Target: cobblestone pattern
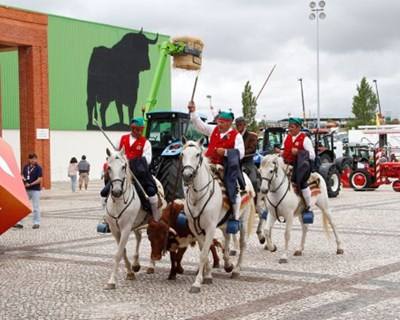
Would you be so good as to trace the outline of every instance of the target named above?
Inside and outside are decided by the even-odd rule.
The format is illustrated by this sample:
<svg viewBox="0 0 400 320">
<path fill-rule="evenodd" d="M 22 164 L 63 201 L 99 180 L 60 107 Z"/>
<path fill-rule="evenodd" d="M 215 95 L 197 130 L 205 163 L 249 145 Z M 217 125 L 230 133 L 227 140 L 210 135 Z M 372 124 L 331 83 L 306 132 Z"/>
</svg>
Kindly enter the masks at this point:
<svg viewBox="0 0 400 320">
<path fill-rule="evenodd" d="M 176 281 L 168 281 L 169 262 L 167 256 L 157 265 L 155 274 L 146 274 L 145 269 L 149 262 L 149 243 L 145 236 L 141 249 L 141 260 L 142 268 L 134 281 L 125 281 L 125 267 L 121 264 L 116 291 L 107 291 L 103 288 L 110 274 L 116 247 L 114 239 L 109 235 L 98 235 L 95 230 L 104 213 L 97 195 L 100 183 L 92 183 L 87 192 L 70 194 L 67 184 L 55 184 L 53 190 L 44 192 L 42 200 L 42 224 L 39 230 L 31 230 L 31 218 L 27 219 L 23 230 L 8 230 L 0 239 L 0 319 L 255 319 L 400 319 L 400 216 L 398 212 L 399 196 L 388 187 L 371 192 L 356 193 L 347 189 L 336 199 L 330 200 L 333 216 L 343 241 L 345 252 L 344 256 L 336 256 L 334 238 L 327 239 L 322 228 L 320 214 L 316 212 L 316 221 L 310 228 L 303 257 L 291 257 L 287 265 L 278 264 L 280 250 L 283 246 L 283 225 L 276 225 L 272 235 L 278 247 L 278 253 L 265 252 L 254 234 L 250 236 L 244 267 L 240 278 L 233 280 L 221 269 L 215 270 L 213 284 L 203 286 L 200 294 L 194 295 L 187 292 L 194 280 L 198 256 L 197 248 L 190 249 L 184 259 L 185 275 L 179 275 Z M 300 240 L 300 227 L 295 225 L 292 233 L 291 250 L 295 249 Z M 128 254 L 132 256 L 134 242 L 133 237 L 128 244 Z"/>
</svg>

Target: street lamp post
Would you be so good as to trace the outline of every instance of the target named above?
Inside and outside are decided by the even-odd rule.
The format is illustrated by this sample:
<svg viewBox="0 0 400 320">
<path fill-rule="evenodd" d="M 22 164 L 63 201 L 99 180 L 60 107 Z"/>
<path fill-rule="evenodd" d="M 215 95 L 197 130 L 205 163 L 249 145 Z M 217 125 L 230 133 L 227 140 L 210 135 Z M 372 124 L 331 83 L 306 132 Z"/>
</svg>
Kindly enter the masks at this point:
<svg viewBox="0 0 400 320">
<path fill-rule="evenodd" d="M 317 52 L 316 56 L 317 70 L 317 128 L 320 129 L 320 83 L 319 68 L 319 19 L 325 19 L 326 15 L 324 11 L 324 8 L 326 4 L 325 1 L 322 0 L 318 2 L 318 6 L 315 1 L 311 1 L 309 5 L 311 9 L 311 14 L 310 12 L 309 19 L 312 20 L 316 20 L 316 42 Z"/>
</svg>

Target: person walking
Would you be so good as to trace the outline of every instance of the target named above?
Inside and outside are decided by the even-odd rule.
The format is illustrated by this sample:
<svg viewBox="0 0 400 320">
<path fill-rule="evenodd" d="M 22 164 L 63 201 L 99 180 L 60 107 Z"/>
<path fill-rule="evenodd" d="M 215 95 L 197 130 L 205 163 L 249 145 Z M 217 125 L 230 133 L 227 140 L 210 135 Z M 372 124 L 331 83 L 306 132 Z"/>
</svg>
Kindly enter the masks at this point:
<svg viewBox="0 0 400 320">
<path fill-rule="evenodd" d="M 88 187 L 90 169 L 90 165 L 88 161 L 86 160 L 86 156 L 84 155 L 82 155 L 81 160 L 78 164 L 79 178 L 79 189 L 81 192 L 82 188 L 82 184 L 84 187 L 86 191 Z"/>
<path fill-rule="evenodd" d="M 78 171 L 78 162 L 76 158 L 77 157 L 72 157 L 69 164 L 68 171 L 68 177 L 70 178 L 71 182 L 71 188 L 72 192 L 76 192 L 77 177 Z"/>
<path fill-rule="evenodd" d="M 23 180 L 28 196 L 31 201 L 33 210 L 33 224 L 32 229 L 39 229 L 41 220 L 40 213 L 40 199 L 42 176 L 42 169 L 37 160 L 37 155 L 34 153 L 28 155 L 29 163 L 24 166 L 22 173 Z M 17 228 L 23 228 L 23 224 L 22 220 L 13 227 Z"/>
</svg>

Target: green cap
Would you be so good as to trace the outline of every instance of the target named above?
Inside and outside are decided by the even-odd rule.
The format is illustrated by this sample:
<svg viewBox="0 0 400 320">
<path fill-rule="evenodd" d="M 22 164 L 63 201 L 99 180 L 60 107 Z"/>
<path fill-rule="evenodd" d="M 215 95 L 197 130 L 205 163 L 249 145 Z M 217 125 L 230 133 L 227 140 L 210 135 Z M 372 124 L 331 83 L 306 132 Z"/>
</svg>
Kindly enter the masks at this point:
<svg viewBox="0 0 400 320">
<path fill-rule="evenodd" d="M 221 111 L 218 116 L 218 119 L 227 120 L 233 121 L 234 119 L 234 114 L 232 112 L 228 111 Z"/>
<path fill-rule="evenodd" d="M 144 118 L 142 117 L 136 117 L 137 118 L 133 118 L 131 121 L 131 125 L 132 125 L 140 127 L 144 127 Z"/>
<path fill-rule="evenodd" d="M 295 124 L 299 126 L 302 126 L 303 120 L 303 119 L 295 117 L 292 117 L 288 119 L 289 124 Z"/>
</svg>

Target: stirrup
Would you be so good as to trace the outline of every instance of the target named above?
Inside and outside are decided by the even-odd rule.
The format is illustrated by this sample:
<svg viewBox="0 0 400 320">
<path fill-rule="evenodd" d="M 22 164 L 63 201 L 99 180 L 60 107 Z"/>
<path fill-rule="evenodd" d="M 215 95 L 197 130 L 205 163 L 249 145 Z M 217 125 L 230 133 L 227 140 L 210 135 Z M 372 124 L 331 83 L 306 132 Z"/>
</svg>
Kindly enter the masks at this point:
<svg viewBox="0 0 400 320">
<path fill-rule="evenodd" d="M 106 222 L 102 222 L 97 225 L 97 232 L 100 233 L 110 233 L 111 231 L 108 224 Z"/>
<path fill-rule="evenodd" d="M 226 233 L 227 232 L 229 234 L 236 234 L 241 228 L 241 224 L 239 220 L 233 219 L 229 219 L 227 223 Z"/>
<path fill-rule="evenodd" d="M 303 211 L 302 218 L 304 224 L 313 224 L 314 220 L 314 215 L 310 208 L 308 207 Z"/>
</svg>

